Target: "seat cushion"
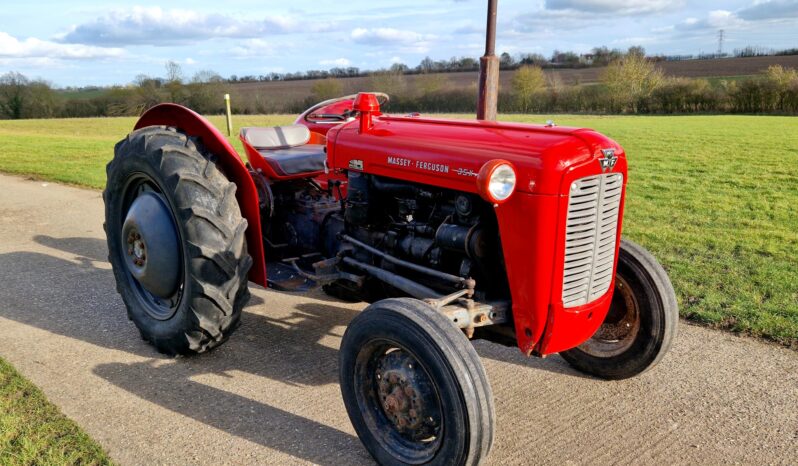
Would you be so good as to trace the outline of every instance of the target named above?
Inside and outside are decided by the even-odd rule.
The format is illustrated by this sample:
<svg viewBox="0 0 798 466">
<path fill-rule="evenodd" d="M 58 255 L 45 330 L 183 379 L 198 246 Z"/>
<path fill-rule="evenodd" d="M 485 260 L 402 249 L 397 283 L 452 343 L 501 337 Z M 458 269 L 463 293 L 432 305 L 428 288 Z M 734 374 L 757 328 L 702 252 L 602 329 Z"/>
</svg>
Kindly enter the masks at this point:
<svg viewBox="0 0 798 466">
<path fill-rule="evenodd" d="M 265 161 L 274 169 L 277 174 L 284 175 L 292 175 L 324 171 L 325 167 L 326 157 L 325 145 L 306 144 L 306 145 L 284 149 L 270 150 L 259 150 Z"/>
<path fill-rule="evenodd" d="M 309 130 L 306 126 L 300 125 L 286 125 L 288 126 L 266 127 L 249 127 L 241 128 L 241 135 L 250 145 L 256 149 L 285 149 L 306 144 L 309 140 L 311 135 Z"/>
</svg>

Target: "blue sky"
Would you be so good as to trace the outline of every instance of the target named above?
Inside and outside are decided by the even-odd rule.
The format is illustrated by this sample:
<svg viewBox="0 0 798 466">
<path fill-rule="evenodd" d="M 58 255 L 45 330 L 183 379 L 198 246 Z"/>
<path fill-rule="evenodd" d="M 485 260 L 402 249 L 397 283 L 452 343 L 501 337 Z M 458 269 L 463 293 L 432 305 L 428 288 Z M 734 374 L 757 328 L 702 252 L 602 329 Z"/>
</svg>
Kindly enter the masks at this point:
<svg viewBox="0 0 798 466">
<path fill-rule="evenodd" d="M 134 0 L 130 2 L 64 1 L 42 0 L 28 1 L 4 0 L 0 14 L 0 73 L 13 70 L 63 86 L 126 84 L 140 73 L 162 77 L 166 60 L 179 62 L 187 76 L 201 70 L 213 70 L 224 76 L 260 74 L 348 66 L 375 70 L 399 61 L 414 66 L 427 55 L 435 59 L 482 55 L 486 0 L 406 0 L 391 2 L 354 0 L 274 1 L 160 1 Z M 497 51 L 551 54 L 554 49 L 586 52 L 596 45 L 623 48 L 642 44 L 649 53 L 690 54 L 716 51 L 718 30 L 725 29 L 727 51 L 748 45 L 782 48 L 798 47 L 798 0 L 734 0 L 728 1 L 650 0 L 499 0 Z"/>
</svg>

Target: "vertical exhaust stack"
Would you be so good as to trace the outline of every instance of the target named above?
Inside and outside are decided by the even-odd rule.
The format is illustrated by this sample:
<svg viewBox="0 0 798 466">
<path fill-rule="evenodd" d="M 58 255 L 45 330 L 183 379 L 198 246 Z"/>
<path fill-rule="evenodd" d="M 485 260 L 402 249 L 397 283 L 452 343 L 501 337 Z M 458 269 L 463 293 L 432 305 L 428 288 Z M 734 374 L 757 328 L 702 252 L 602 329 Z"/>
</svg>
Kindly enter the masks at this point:
<svg viewBox="0 0 798 466">
<path fill-rule="evenodd" d="M 488 9 L 486 35 L 486 46 L 485 55 L 480 58 L 480 68 L 479 91 L 477 114 L 477 119 L 482 120 L 495 121 L 497 113 L 499 74 L 499 60 L 495 53 L 495 45 L 497 6 L 498 0 L 488 0 Z"/>
</svg>

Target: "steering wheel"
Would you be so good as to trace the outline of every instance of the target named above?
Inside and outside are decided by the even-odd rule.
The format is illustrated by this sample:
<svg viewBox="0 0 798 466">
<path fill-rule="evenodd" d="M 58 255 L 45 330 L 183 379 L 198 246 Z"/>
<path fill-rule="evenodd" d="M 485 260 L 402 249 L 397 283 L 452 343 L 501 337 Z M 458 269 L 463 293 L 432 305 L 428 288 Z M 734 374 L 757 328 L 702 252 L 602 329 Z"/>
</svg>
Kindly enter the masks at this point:
<svg viewBox="0 0 798 466">
<path fill-rule="evenodd" d="M 305 111 L 305 120 L 311 122 L 320 122 L 316 120 L 346 121 L 355 116 L 357 112 L 353 109 L 347 109 L 341 114 L 315 113 L 317 110 L 331 106 L 337 103 L 349 100 L 353 101 L 357 96 L 357 94 L 352 94 L 350 95 L 344 96 L 331 99 L 318 103 Z M 382 106 L 390 101 L 389 95 L 381 92 L 370 92 L 377 97 L 378 103 Z"/>
</svg>

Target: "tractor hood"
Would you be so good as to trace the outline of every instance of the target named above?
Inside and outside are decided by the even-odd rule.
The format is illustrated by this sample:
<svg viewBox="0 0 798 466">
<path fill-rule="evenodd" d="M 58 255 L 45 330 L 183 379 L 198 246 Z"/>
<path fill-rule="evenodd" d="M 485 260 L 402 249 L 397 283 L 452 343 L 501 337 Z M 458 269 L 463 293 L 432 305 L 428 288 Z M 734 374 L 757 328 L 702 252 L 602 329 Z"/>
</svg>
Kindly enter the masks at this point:
<svg viewBox="0 0 798 466">
<path fill-rule="evenodd" d="M 332 128 L 327 135 L 332 168 L 363 171 L 367 173 L 471 192 L 477 192 L 476 176 L 485 163 L 499 158 L 514 165 L 517 176 L 516 191 L 537 194 L 552 195 L 560 193 L 562 176 L 568 170 L 602 157 L 602 149 L 614 149 L 617 157 L 625 157 L 618 143 L 592 130 L 575 128 L 483 121 L 422 118 L 414 116 L 399 117 L 382 115 L 374 118 L 370 127 L 364 128 L 355 121 Z M 600 163 L 595 163 L 596 171 L 600 173 Z"/>
</svg>

